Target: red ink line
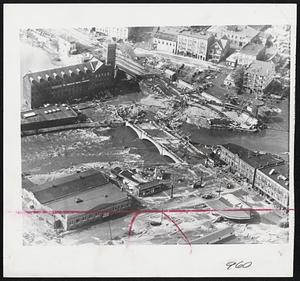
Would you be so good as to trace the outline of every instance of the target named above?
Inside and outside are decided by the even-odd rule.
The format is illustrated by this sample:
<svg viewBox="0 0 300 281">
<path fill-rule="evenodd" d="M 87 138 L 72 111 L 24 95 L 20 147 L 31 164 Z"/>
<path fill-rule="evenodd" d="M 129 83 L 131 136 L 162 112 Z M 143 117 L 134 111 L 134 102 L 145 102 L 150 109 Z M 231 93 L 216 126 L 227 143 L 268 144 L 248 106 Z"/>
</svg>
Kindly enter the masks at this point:
<svg viewBox="0 0 300 281">
<path fill-rule="evenodd" d="M 163 212 L 164 216 L 165 216 L 174 224 L 183 237 L 184 239 L 189 245 L 191 248 L 191 244 L 188 238 L 187 237 L 176 222 L 168 215 L 164 213 Z"/>
<path fill-rule="evenodd" d="M 48 214 L 52 215 L 57 214 L 87 214 L 102 213 L 106 213 L 108 212 L 112 214 L 128 214 L 133 212 L 146 213 L 187 213 L 210 212 L 224 212 L 229 211 L 227 212 L 242 211 L 255 211 L 259 212 L 272 211 L 292 211 L 296 210 L 293 208 L 282 210 L 283 209 L 273 208 L 236 208 L 216 209 L 209 208 L 205 209 L 190 209 L 160 210 L 146 210 L 148 209 L 142 210 L 120 210 L 116 211 L 110 210 L 94 210 L 88 211 L 70 210 L 66 211 L 50 210 L 31 210 L 17 211 L 13 213 L 22 214 Z"/>
<path fill-rule="evenodd" d="M 132 233 L 132 229 L 134 222 L 139 214 L 141 213 L 139 212 L 135 212 L 132 217 L 131 221 L 129 225 L 128 236 L 129 239 Z"/>
</svg>

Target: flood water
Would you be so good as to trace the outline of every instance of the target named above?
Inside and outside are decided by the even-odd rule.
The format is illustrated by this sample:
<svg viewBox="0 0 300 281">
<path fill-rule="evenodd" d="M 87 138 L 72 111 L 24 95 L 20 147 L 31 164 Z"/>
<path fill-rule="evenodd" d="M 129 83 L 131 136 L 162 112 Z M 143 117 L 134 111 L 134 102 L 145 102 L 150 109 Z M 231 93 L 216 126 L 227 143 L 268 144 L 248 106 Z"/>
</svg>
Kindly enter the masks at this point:
<svg viewBox="0 0 300 281">
<path fill-rule="evenodd" d="M 82 163 L 97 162 L 124 162 L 139 161 L 151 164 L 168 162 L 165 158 L 161 156 L 152 144 L 138 139 L 136 135 L 131 129 L 122 127 L 105 130 L 101 129 L 94 129 L 74 130 L 65 132 L 53 133 L 22 138 L 22 167 L 23 171 L 40 173 L 44 173 L 53 171 Z M 231 131 L 200 129 L 195 126 L 185 124 L 182 129 L 186 132 L 191 134 L 191 138 L 193 142 L 205 144 L 222 144 L 230 142 L 243 146 L 249 149 L 281 154 L 281 156 L 287 159 L 287 155 L 282 154 L 288 151 L 288 102 L 284 101 L 282 104 L 276 105 L 282 109 L 282 113 L 277 118 L 277 122 L 269 125 L 274 129 L 267 129 L 261 132 L 252 134 L 231 132 Z M 21 52 L 21 77 L 29 70 L 36 71 L 54 67 L 47 53 L 42 49 L 22 43 Z M 129 95 L 120 96 L 110 102 L 113 104 L 140 101 L 144 96 L 140 93 L 133 93 Z"/>
</svg>

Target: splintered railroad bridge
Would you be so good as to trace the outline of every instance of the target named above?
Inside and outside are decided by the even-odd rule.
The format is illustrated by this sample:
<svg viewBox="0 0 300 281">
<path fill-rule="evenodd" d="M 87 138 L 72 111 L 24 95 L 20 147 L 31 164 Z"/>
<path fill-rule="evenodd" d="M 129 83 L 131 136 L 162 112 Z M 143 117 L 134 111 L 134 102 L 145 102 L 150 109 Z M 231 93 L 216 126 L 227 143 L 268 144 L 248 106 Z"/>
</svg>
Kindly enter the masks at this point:
<svg viewBox="0 0 300 281">
<path fill-rule="evenodd" d="M 192 153 L 196 153 L 188 147 L 184 147 L 182 144 L 182 140 L 166 131 L 155 123 L 144 123 L 134 124 L 126 120 L 125 125 L 135 131 L 139 138 L 143 140 L 146 140 L 152 143 L 157 149 L 161 155 L 168 157 L 176 163 L 186 164 L 187 163 L 182 157 L 178 155 L 179 153 L 183 154 Z"/>
<path fill-rule="evenodd" d="M 120 70 L 124 72 L 128 75 L 134 78 L 139 80 L 147 78 L 152 78 L 158 76 L 155 74 L 149 73 L 143 66 L 131 59 L 124 56 L 120 54 L 119 53 L 116 57 L 116 66 L 117 70 Z"/>
</svg>

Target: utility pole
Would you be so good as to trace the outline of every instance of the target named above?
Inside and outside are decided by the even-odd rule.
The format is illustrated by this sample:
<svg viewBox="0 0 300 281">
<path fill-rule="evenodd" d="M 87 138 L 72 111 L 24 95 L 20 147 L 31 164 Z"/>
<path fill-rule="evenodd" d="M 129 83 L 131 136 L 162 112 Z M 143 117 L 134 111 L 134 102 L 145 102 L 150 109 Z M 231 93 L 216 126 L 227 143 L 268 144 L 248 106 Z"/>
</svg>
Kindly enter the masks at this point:
<svg viewBox="0 0 300 281">
<path fill-rule="evenodd" d="M 174 186 L 174 176 L 172 173 L 171 178 L 171 185 L 170 198 L 172 199 L 173 198 Z"/>
<path fill-rule="evenodd" d="M 174 186 L 173 181 L 171 187 L 171 191 L 170 198 L 172 199 L 173 198 L 173 194 Z"/>
<path fill-rule="evenodd" d="M 219 196 L 220 198 L 221 190 L 221 181 L 219 184 L 218 194 L 219 192 Z"/>
</svg>

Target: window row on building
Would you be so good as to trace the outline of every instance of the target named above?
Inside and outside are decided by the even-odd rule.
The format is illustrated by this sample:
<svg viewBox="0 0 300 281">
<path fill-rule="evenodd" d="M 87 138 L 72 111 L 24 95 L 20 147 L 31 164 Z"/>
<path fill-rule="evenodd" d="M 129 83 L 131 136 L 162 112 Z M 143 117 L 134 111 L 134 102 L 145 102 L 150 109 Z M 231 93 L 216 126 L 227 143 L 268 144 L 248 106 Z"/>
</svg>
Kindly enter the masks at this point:
<svg viewBox="0 0 300 281">
<path fill-rule="evenodd" d="M 281 169 L 287 166 L 280 161 L 275 164 L 271 160 L 266 162 L 263 159 L 260 164 L 260 157 L 253 156 L 251 151 L 245 152 L 243 148 L 230 144 L 220 146 L 219 155 L 220 159 L 226 163 L 230 168 L 232 172 L 236 172 L 247 179 L 247 181 L 251 183 L 253 188 L 259 189 L 260 192 L 268 197 L 278 205 L 279 207 L 287 209 L 289 205 L 288 175 L 283 176 Z"/>
</svg>

